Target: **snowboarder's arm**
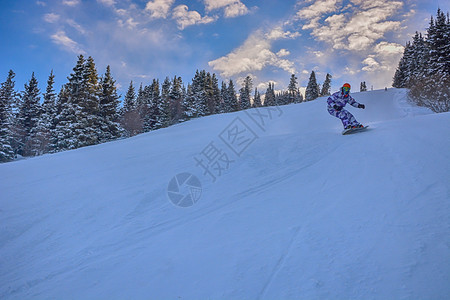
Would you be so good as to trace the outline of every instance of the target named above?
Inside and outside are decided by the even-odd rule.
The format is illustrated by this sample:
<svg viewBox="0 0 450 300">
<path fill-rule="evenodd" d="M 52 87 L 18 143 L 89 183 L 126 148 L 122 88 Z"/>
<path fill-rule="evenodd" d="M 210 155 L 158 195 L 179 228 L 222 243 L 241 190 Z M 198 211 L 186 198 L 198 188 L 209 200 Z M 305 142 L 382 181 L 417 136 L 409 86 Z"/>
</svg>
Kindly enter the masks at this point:
<svg viewBox="0 0 450 300">
<path fill-rule="evenodd" d="M 329 106 L 333 107 L 335 104 L 336 97 L 335 94 L 332 94 L 332 95 L 328 97 L 327 102 Z"/>
<path fill-rule="evenodd" d="M 350 105 L 357 108 L 359 107 L 360 103 L 357 102 L 354 98 L 349 95 L 348 98 L 348 100 L 347 100 Z"/>
</svg>

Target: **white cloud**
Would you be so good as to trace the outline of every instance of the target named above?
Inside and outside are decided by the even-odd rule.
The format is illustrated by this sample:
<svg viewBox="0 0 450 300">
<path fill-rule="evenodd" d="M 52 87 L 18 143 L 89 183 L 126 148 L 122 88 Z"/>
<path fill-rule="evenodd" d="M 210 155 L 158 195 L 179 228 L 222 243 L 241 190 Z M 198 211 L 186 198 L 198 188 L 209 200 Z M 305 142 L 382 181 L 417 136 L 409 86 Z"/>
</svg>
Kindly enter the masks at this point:
<svg viewBox="0 0 450 300">
<path fill-rule="evenodd" d="M 369 72 L 380 71 L 392 71 L 396 68 L 398 61 L 401 56 L 403 52 L 404 48 L 403 46 L 395 43 L 389 43 L 384 41 L 379 43 L 373 48 L 374 54 L 369 55 L 369 56 L 361 62 L 365 65 L 361 70 Z"/>
<path fill-rule="evenodd" d="M 56 44 L 63 46 L 65 50 L 72 52 L 76 54 L 85 54 L 85 52 L 80 46 L 78 43 L 68 37 L 65 32 L 61 30 L 51 36 L 52 41 Z"/>
<path fill-rule="evenodd" d="M 41 1 L 36 1 L 36 3 L 37 5 L 45 7 L 47 4 L 45 2 Z"/>
<path fill-rule="evenodd" d="M 248 13 L 248 9 L 244 4 L 239 1 L 225 7 L 225 17 L 228 18 L 232 18 L 247 14 Z"/>
<path fill-rule="evenodd" d="M 370 1 L 362 0 L 353 0 L 351 1 L 355 6 L 344 7 L 338 8 L 342 1 L 336 0 L 317 0 L 310 6 L 302 9 L 296 14 L 300 18 L 310 22 L 303 27 L 304 30 L 311 29 L 312 35 L 319 40 L 331 43 L 334 49 L 344 49 L 357 51 L 368 50 L 374 43 L 385 35 L 385 33 L 399 29 L 400 25 L 400 21 L 389 21 L 388 18 L 392 17 L 403 6 L 403 2 L 397 1 L 374 0 Z M 329 14 L 339 11 L 339 13 L 329 16 Z"/>
<path fill-rule="evenodd" d="M 393 55 L 398 55 L 403 53 L 404 49 L 404 47 L 402 45 L 394 43 L 390 43 L 383 41 L 376 45 L 374 49 L 375 52 L 384 56 Z"/>
<path fill-rule="evenodd" d="M 60 15 L 52 13 L 49 13 L 44 15 L 44 21 L 46 21 L 48 23 L 55 23 L 60 19 Z"/>
<path fill-rule="evenodd" d="M 148 1 L 145 9 L 150 12 L 150 16 L 153 18 L 165 18 L 169 15 L 169 11 L 175 0 L 155 0 L 151 1 Z"/>
<path fill-rule="evenodd" d="M 386 67 L 382 66 L 379 62 L 374 59 L 375 58 L 371 56 L 367 58 L 366 58 L 363 62 L 363 64 L 367 65 L 361 69 L 364 71 L 369 71 L 369 72 L 381 69 L 386 69 Z"/>
<path fill-rule="evenodd" d="M 79 5 L 81 1 L 79 0 L 64 0 L 61 2 L 65 5 L 70 6 L 75 6 Z"/>
<path fill-rule="evenodd" d="M 247 7 L 239 0 L 204 0 L 205 5 L 205 9 L 207 12 L 211 12 L 213 10 L 220 9 L 224 8 L 224 16 L 227 18 L 231 18 L 236 17 L 247 14 L 249 11 Z"/>
<path fill-rule="evenodd" d="M 277 27 L 273 29 L 268 33 L 267 32 L 266 37 L 271 40 L 277 40 L 285 38 L 289 38 L 294 39 L 300 36 L 301 36 L 301 34 L 297 32 L 284 31 L 281 27 Z"/>
<path fill-rule="evenodd" d="M 67 21 L 66 21 L 68 25 L 72 27 L 82 34 L 86 34 L 86 30 L 80 25 L 78 23 L 71 19 L 67 19 Z"/>
<path fill-rule="evenodd" d="M 183 30 L 185 27 L 198 24 L 205 24 L 213 22 L 217 19 L 207 16 L 203 17 L 196 11 L 190 11 L 188 10 L 188 6 L 184 5 L 180 5 L 176 7 L 175 7 L 173 11 L 172 16 L 176 21 L 178 25 L 179 29 Z"/>
<path fill-rule="evenodd" d="M 290 55 L 290 52 L 286 49 L 281 49 L 281 50 L 277 52 L 277 56 L 280 57 L 282 57 Z"/>
<path fill-rule="evenodd" d="M 259 71 L 268 66 L 273 66 L 284 70 L 291 73 L 295 73 L 294 64 L 290 61 L 285 59 L 281 59 L 281 57 L 270 50 L 271 44 L 269 40 L 265 38 L 265 35 L 258 31 L 250 36 L 244 43 L 244 44 L 227 55 L 219 58 L 208 63 L 213 69 L 219 71 L 224 77 L 229 77 L 246 72 Z M 285 54 L 286 52 L 282 50 L 281 55 Z"/>
<path fill-rule="evenodd" d="M 96 1 L 106 6 L 114 6 L 115 4 L 115 0 L 98 0 Z"/>
<path fill-rule="evenodd" d="M 297 16 L 302 19 L 306 19 L 313 20 L 317 18 L 322 16 L 324 14 L 334 12 L 338 10 L 338 4 L 341 4 L 342 0 L 317 0 L 311 5 L 302 9 L 297 12 Z"/>
</svg>

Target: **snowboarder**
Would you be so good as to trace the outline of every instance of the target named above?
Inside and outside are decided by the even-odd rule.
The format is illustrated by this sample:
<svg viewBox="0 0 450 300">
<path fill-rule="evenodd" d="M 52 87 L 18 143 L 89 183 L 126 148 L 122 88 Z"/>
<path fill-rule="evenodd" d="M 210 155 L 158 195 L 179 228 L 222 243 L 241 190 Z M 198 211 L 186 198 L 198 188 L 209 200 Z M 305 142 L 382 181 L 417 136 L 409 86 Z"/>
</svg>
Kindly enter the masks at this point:
<svg viewBox="0 0 450 300">
<path fill-rule="evenodd" d="M 347 103 L 355 107 L 365 109 L 365 105 L 358 103 L 355 99 L 350 96 L 350 84 L 346 83 L 340 88 L 340 91 L 334 93 L 327 99 L 328 107 L 328 112 L 333 116 L 339 118 L 342 122 L 345 130 L 352 128 L 363 128 L 364 126 L 358 122 L 352 114 L 348 110 L 343 109 Z"/>
</svg>

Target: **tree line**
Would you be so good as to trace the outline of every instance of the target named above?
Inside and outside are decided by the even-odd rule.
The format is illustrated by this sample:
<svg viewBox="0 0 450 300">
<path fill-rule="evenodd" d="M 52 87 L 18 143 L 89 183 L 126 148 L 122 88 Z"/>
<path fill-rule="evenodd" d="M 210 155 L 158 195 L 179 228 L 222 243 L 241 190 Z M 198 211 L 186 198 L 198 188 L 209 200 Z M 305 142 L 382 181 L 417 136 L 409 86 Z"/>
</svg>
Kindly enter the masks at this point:
<svg viewBox="0 0 450 300">
<path fill-rule="evenodd" d="M 204 70 L 196 71 L 194 78 L 186 86 L 180 77 L 175 76 L 171 79 L 166 77 L 162 83 L 156 78 L 147 86 L 140 85 L 138 90 L 131 81 L 122 102 L 109 66 L 107 66 L 104 74 L 99 77 L 93 58 L 79 55 L 72 73 L 67 77 L 68 82 L 63 85 L 58 93 L 55 92 L 53 70 L 49 76 L 45 91 L 41 92 L 34 72 L 21 93 L 16 91 L 14 78 L 16 74 L 10 69 L 5 82 L 0 85 L 0 162 L 11 161 L 19 155 L 27 157 L 69 150 L 114 140 L 166 127 L 195 118 L 215 114 L 239 111 L 253 107 L 283 105 L 313 100 L 318 97 L 330 94 L 331 77 L 328 73 L 322 88 L 316 83 L 314 70 L 311 74 L 305 99 L 300 91 L 296 75 L 292 74 L 286 91 L 275 92 L 274 83 L 270 83 L 264 94 L 253 88 L 252 78 L 248 75 L 238 91 L 232 79 L 219 85 L 217 76 Z"/>
<path fill-rule="evenodd" d="M 393 86 L 397 88 L 406 88 L 411 89 L 409 93 L 412 99 L 419 105 L 428 107 L 437 112 L 445 112 L 450 110 L 450 21 L 449 12 L 445 15 L 439 8 L 435 19 L 432 16 L 425 36 L 417 32 L 411 41 L 407 42 L 401 59 L 393 79 Z"/>
</svg>

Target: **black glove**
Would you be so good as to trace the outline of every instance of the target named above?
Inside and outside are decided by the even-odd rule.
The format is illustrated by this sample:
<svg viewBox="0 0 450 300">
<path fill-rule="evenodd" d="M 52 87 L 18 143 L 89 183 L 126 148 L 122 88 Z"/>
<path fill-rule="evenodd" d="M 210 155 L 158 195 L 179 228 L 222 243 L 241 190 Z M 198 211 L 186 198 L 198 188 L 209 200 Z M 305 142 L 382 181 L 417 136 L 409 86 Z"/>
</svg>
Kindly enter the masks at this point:
<svg viewBox="0 0 450 300">
<path fill-rule="evenodd" d="M 363 104 L 358 104 L 358 108 L 365 109 L 365 105 Z"/>
<path fill-rule="evenodd" d="M 342 107 L 335 104 L 333 107 L 336 111 L 341 111 L 342 109 Z"/>
</svg>

